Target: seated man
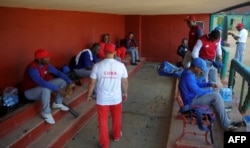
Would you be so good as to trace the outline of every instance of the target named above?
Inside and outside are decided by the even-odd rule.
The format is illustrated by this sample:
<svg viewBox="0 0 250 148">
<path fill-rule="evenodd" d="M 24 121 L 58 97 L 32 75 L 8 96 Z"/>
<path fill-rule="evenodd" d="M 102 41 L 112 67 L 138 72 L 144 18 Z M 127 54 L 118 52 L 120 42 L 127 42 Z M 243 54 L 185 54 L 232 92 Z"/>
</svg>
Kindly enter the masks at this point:
<svg viewBox="0 0 250 148">
<path fill-rule="evenodd" d="M 75 71 L 77 77 L 84 78 L 89 78 L 91 71 L 94 65 L 97 61 L 97 57 L 96 56 L 98 53 L 100 49 L 100 45 L 98 43 L 94 43 L 90 49 L 85 49 L 79 52 L 75 59 L 74 71 Z"/>
<path fill-rule="evenodd" d="M 213 89 L 207 87 L 217 88 L 216 84 L 204 82 L 200 82 L 196 80 L 195 75 L 199 75 L 203 72 L 207 71 L 207 69 L 205 61 L 200 58 L 196 58 L 191 61 L 191 66 L 189 69 L 185 69 L 182 74 L 180 78 L 179 84 L 179 88 L 182 98 L 184 105 L 190 104 L 191 105 L 206 105 L 213 106 L 219 117 L 221 123 L 224 129 L 229 130 L 233 130 L 237 128 L 240 124 L 242 122 L 236 123 L 238 122 L 233 122 L 229 119 L 225 109 L 225 106 L 222 98 L 220 94 Z"/>
<path fill-rule="evenodd" d="M 97 57 L 101 59 L 105 59 L 105 55 L 104 48 L 105 44 L 111 43 L 110 42 L 110 35 L 108 34 L 103 34 L 102 39 L 99 43 L 100 45 L 100 51 L 97 55 Z M 126 49 L 123 47 L 120 47 L 116 48 L 115 58 L 114 56 L 114 58 L 123 63 L 124 63 L 126 55 Z"/>
<path fill-rule="evenodd" d="M 25 97 L 29 100 L 41 100 L 43 107 L 42 116 L 45 120 L 46 122 L 50 124 L 54 124 L 55 122 L 52 116 L 51 112 L 50 103 L 51 95 L 52 93 L 55 97 L 55 101 L 52 106 L 52 108 L 57 108 L 61 110 L 65 111 L 69 110 L 69 108 L 63 105 L 62 102 L 63 98 L 66 94 L 66 93 L 65 89 L 67 84 L 71 84 L 72 82 L 67 76 L 58 70 L 50 64 L 50 55 L 48 51 L 44 49 L 39 49 L 35 51 L 35 60 L 30 64 L 28 66 L 25 71 L 21 90 Z M 58 77 L 54 79 L 52 75 L 50 74 L 53 74 Z"/>
<path fill-rule="evenodd" d="M 129 33 L 125 40 L 126 52 L 130 54 L 131 54 L 131 65 L 137 65 L 136 61 L 137 62 L 140 62 L 138 49 L 138 45 L 135 39 L 134 38 L 134 34 L 131 32 L 129 32 Z"/>
<path fill-rule="evenodd" d="M 180 44 L 177 50 L 177 54 L 182 57 L 183 60 L 184 58 L 184 57 L 188 49 L 188 39 L 187 38 L 183 38 L 181 44 L 181 46 Z"/>
<path fill-rule="evenodd" d="M 183 60 L 188 49 L 188 39 L 187 38 L 183 38 L 181 44 L 182 45 L 179 45 L 177 49 L 177 54 L 183 59 L 181 61 L 177 62 L 177 66 L 181 67 L 185 67 L 182 65 Z"/>
</svg>

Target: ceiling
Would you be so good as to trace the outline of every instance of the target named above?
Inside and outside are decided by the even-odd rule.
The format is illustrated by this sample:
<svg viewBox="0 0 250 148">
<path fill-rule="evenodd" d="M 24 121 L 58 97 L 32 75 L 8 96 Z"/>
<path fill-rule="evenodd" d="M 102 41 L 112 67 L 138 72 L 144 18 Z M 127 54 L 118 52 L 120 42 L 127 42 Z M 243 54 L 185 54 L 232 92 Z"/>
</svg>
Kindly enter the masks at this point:
<svg viewBox="0 0 250 148">
<path fill-rule="evenodd" d="M 230 7 L 249 2 L 249 0 L 0 0 L 0 6 L 9 7 L 15 7 L 35 9 L 41 9 L 62 10 L 79 11 L 90 12 L 109 13 L 113 14 L 130 15 L 150 15 L 173 14 L 189 14 L 208 13 L 212 13 L 220 11 Z"/>
</svg>

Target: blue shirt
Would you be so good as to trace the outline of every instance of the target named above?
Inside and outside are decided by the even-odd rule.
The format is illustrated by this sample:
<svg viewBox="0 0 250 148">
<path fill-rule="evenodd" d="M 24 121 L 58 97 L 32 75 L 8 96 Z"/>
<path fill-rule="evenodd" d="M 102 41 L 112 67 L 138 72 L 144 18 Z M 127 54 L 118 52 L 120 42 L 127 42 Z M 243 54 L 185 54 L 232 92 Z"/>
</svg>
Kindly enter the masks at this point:
<svg viewBox="0 0 250 148">
<path fill-rule="evenodd" d="M 40 76 L 40 75 L 37 69 L 35 68 L 29 68 L 28 70 L 28 74 L 35 83 L 37 83 L 37 85 L 47 88 L 54 91 L 58 91 L 59 89 L 59 87 L 58 86 L 51 83 L 45 80 L 41 77 Z M 72 83 L 72 80 L 71 80 L 63 73 L 58 70 L 50 64 L 48 64 L 48 71 L 53 74 L 60 78 L 64 79 L 67 83 Z"/>
<path fill-rule="evenodd" d="M 179 84 L 179 88 L 184 105 L 189 104 L 191 104 L 193 100 L 195 97 L 199 97 L 211 92 L 213 92 L 213 90 L 205 88 L 206 87 L 210 87 L 211 85 L 211 83 L 201 82 L 197 81 L 194 73 L 193 73 L 188 69 L 187 69 L 183 71 L 181 76 L 180 79 Z"/>
<path fill-rule="evenodd" d="M 82 54 L 81 54 L 78 62 L 76 66 L 75 64 L 75 69 L 78 69 L 89 68 L 93 66 L 93 64 L 95 64 L 97 60 L 97 58 L 95 54 L 92 54 L 92 56 L 93 60 L 91 60 L 90 56 L 91 58 L 91 56 L 88 51 L 84 51 L 86 52 L 82 52 Z"/>
</svg>

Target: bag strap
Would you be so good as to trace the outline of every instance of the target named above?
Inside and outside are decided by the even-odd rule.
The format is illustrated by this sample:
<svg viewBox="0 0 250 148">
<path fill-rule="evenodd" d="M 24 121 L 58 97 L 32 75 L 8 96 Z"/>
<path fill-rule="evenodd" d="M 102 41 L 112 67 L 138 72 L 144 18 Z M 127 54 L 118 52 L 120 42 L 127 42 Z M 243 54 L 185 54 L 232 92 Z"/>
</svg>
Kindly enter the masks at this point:
<svg viewBox="0 0 250 148">
<path fill-rule="evenodd" d="M 190 104 L 186 104 L 188 105 L 184 105 L 181 109 L 180 107 L 180 112 L 183 113 L 189 111 L 190 111 L 191 115 L 192 114 L 192 110 L 193 110 L 196 116 L 197 120 L 197 124 L 200 130 L 205 131 L 209 130 L 208 128 L 203 126 L 202 118 L 203 114 L 203 113 L 200 108 L 197 107 L 193 108 Z"/>
</svg>

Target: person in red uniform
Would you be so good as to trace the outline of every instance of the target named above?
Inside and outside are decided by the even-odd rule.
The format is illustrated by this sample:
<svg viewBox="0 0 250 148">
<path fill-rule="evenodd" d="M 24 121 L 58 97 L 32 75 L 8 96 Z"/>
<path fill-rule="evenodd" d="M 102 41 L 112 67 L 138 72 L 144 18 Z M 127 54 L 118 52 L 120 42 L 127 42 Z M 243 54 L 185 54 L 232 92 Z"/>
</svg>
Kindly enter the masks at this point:
<svg viewBox="0 0 250 148">
<path fill-rule="evenodd" d="M 202 28 L 197 24 L 196 23 L 196 17 L 192 15 L 188 16 L 185 20 L 187 24 L 187 26 L 191 29 L 189 30 L 188 47 L 188 51 L 187 51 L 183 60 L 182 64 L 184 67 L 185 68 L 189 68 L 190 66 L 192 56 L 192 52 L 193 48 L 197 41 L 203 34 Z"/>
<path fill-rule="evenodd" d="M 222 53 L 220 41 L 220 31 L 216 30 L 213 30 L 211 33 L 203 35 L 200 39 L 197 40 L 197 42 L 194 47 L 192 52 L 192 56 L 193 58 L 197 58 L 199 57 L 205 60 L 208 71 L 204 73 L 205 78 L 206 82 L 215 83 L 217 83 L 217 77 L 218 72 L 216 67 L 213 66 L 213 64 L 215 60 L 221 62 L 222 60 Z"/>
<path fill-rule="evenodd" d="M 98 52 L 97 56 L 99 59 L 104 59 L 105 57 L 104 47 L 106 43 L 107 44 L 110 43 L 110 35 L 108 34 L 103 34 L 102 39 L 99 43 L 101 48 L 100 49 L 99 54 Z M 116 48 L 115 58 L 123 63 L 124 63 L 126 54 L 126 48 L 124 47 L 120 47 Z"/>
<path fill-rule="evenodd" d="M 119 141 L 122 135 L 122 102 L 127 100 L 128 80 L 127 81 L 128 74 L 125 65 L 118 61 L 113 58 L 115 53 L 115 47 L 111 44 L 105 44 L 104 50 L 106 57 L 105 59 L 95 64 L 91 73 L 90 78 L 91 79 L 89 84 L 87 96 L 87 100 L 90 101 L 94 98 L 92 96 L 94 88 L 96 88 L 96 103 L 98 119 L 99 131 L 99 143 L 102 148 L 109 148 L 109 132 L 108 125 L 109 115 L 111 115 L 112 121 L 112 129 L 113 141 Z"/>
<path fill-rule="evenodd" d="M 63 98 L 66 94 L 66 90 L 65 89 L 68 83 L 68 85 L 73 84 L 71 80 L 62 72 L 58 70 L 53 66 L 50 63 L 50 53 L 45 49 L 38 49 L 37 51 L 36 49 L 34 56 L 35 56 L 35 60 L 28 65 L 24 73 L 24 76 L 22 84 L 21 91 L 28 100 L 41 100 L 43 108 L 42 114 L 41 114 L 45 121 L 50 124 L 54 124 L 55 122 L 53 117 L 52 117 L 50 105 L 51 96 L 52 94 L 55 96 L 55 100 L 52 106 L 52 108 L 56 108 L 65 111 L 69 110 L 69 108 L 68 107 L 63 105 L 62 102 Z M 53 74 L 59 78 L 55 78 L 50 74 Z"/>
</svg>

